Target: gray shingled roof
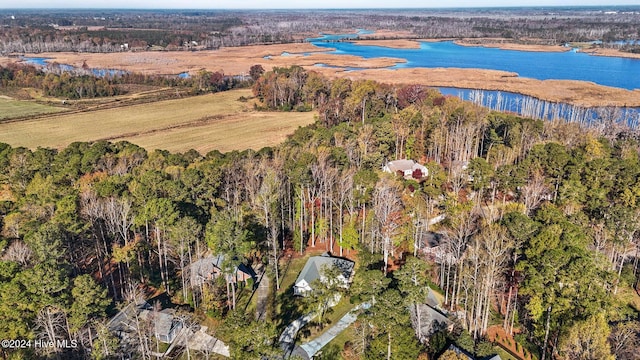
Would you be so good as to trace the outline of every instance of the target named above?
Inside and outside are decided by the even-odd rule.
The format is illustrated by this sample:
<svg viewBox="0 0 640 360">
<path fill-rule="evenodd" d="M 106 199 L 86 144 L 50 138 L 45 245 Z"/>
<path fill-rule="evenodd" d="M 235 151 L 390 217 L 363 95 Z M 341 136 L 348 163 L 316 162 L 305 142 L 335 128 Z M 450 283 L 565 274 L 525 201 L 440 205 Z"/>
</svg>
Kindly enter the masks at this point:
<svg viewBox="0 0 640 360">
<path fill-rule="evenodd" d="M 320 278 L 321 271 L 325 267 L 337 266 L 340 269 L 345 279 L 349 280 L 354 266 L 354 262 L 342 258 L 326 256 L 315 256 L 309 258 L 297 279 L 296 284 L 303 280 L 310 284 L 315 280 Z"/>
<path fill-rule="evenodd" d="M 222 253 L 221 255 L 210 256 L 193 262 L 189 267 L 191 278 L 191 282 L 192 286 L 197 286 L 208 280 L 213 276 L 214 268 L 221 270 L 225 257 Z M 227 275 L 232 277 L 239 272 L 242 272 L 255 279 L 257 277 L 255 271 L 249 266 L 238 261 L 239 264 L 233 267 L 232 273 Z"/>
</svg>

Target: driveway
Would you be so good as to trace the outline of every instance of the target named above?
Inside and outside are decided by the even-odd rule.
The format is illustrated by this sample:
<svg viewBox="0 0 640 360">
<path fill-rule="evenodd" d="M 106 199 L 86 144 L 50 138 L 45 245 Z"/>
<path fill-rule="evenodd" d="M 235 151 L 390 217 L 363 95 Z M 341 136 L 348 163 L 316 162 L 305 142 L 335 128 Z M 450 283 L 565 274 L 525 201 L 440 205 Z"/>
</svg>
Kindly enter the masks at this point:
<svg viewBox="0 0 640 360">
<path fill-rule="evenodd" d="M 355 307 L 346 314 L 334 325 L 318 337 L 304 344 L 300 345 L 300 348 L 305 351 L 309 358 L 313 357 L 316 353 L 330 342 L 349 326 L 357 320 L 360 309 L 368 309 L 371 305 L 367 303 L 363 303 Z"/>
</svg>

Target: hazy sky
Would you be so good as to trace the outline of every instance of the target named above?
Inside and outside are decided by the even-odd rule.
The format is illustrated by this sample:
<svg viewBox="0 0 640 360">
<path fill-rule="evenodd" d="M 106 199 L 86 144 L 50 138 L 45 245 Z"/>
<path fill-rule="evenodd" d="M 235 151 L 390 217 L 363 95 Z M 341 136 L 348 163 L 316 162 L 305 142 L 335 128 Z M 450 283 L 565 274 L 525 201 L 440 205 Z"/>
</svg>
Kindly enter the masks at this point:
<svg viewBox="0 0 640 360">
<path fill-rule="evenodd" d="M 143 9 L 147 8 L 158 9 L 270 9 L 321 8 L 378 8 L 455 7 L 523 6 L 560 6 L 583 5 L 640 5 L 640 0 L 391 0 L 268 0 L 191 0 L 187 1 L 171 0 L 12 0 L 5 0 L 5 5 L 0 5 L 0 9 L 19 8 L 132 8 Z"/>
</svg>

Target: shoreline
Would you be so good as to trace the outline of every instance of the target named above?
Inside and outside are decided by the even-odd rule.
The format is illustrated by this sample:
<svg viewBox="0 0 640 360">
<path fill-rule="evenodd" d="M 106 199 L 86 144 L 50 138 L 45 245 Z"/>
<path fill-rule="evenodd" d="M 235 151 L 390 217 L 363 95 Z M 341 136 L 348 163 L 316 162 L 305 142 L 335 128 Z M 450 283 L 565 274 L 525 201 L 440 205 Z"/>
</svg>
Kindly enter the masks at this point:
<svg viewBox="0 0 640 360">
<path fill-rule="evenodd" d="M 623 52 L 619 50 L 615 49 L 601 48 L 595 48 L 591 49 L 579 49 L 578 51 L 592 56 L 613 57 L 623 58 L 628 59 L 640 59 L 640 54 L 636 53 Z"/>
<path fill-rule="evenodd" d="M 605 86 L 583 81 L 563 80 L 540 80 L 519 77 L 517 73 L 493 70 L 445 68 L 414 68 L 386 69 L 407 60 L 396 58 L 367 58 L 351 55 L 326 54 L 333 49 L 317 47 L 310 43 L 297 43 L 293 44 L 260 45 L 226 48 L 208 51 L 157 51 L 110 53 L 40 53 L 36 57 L 49 57 L 50 61 L 81 67 L 84 61 L 91 68 L 116 69 L 152 75 L 189 73 L 194 75 L 203 70 L 233 75 L 248 74 L 250 67 L 258 64 L 268 71 L 275 67 L 300 66 L 309 71 L 314 71 L 333 78 L 346 77 L 353 79 L 367 79 L 390 84 L 421 84 L 426 86 L 463 88 L 512 92 L 548 101 L 567 103 L 584 107 L 605 106 L 623 106 L 640 107 L 640 89 L 632 90 Z M 368 43 L 373 41 L 377 44 L 411 46 L 420 45 L 417 40 L 364 40 Z M 16 62 L 17 58 L 1 57 L 0 63 Z M 357 68 L 360 70 L 347 72 L 347 68 Z"/>
<path fill-rule="evenodd" d="M 551 102 L 564 103 L 584 107 L 614 106 L 621 107 L 640 107 L 640 90 L 629 90 L 599 85 L 589 82 L 570 80 L 541 80 L 519 77 L 517 73 L 492 70 L 452 68 L 407 68 L 405 69 L 369 69 L 356 72 L 332 71 L 336 69 L 323 69 L 322 73 L 331 78 L 345 77 L 355 80 L 372 79 L 380 82 L 399 85 L 404 84 L 419 84 L 432 87 L 448 87 L 464 89 L 474 89 L 509 92 L 524 95 Z"/>
<path fill-rule="evenodd" d="M 567 52 L 572 50 L 572 48 L 559 45 L 531 44 L 522 44 L 505 41 L 507 39 L 466 39 L 453 40 L 456 45 L 468 47 L 474 47 L 495 48 L 503 50 L 510 50 L 528 52 Z M 484 40 L 489 40 L 486 42 L 481 42 Z"/>
<path fill-rule="evenodd" d="M 453 41 L 456 45 L 468 47 L 476 47 L 495 48 L 503 50 L 508 50 L 528 52 L 569 52 L 575 49 L 579 52 L 594 56 L 615 57 L 633 59 L 640 59 L 640 53 L 631 53 L 609 48 L 590 48 L 556 45 L 534 44 L 522 44 L 511 42 L 505 38 L 479 38 L 475 39 L 469 38 L 458 39 L 450 38 L 435 39 L 435 38 L 416 39 L 410 38 L 383 39 L 375 37 L 362 37 L 357 40 L 346 40 L 358 45 L 383 47 L 395 49 L 419 49 L 422 42 L 434 42 Z"/>
<path fill-rule="evenodd" d="M 357 45 L 368 46 L 376 46 L 395 49 L 417 49 L 421 48 L 420 43 L 422 40 L 398 39 L 373 39 L 369 40 L 359 40 L 349 41 Z"/>
<path fill-rule="evenodd" d="M 511 50 L 527 52 L 565 52 L 573 50 L 570 48 L 552 45 L 521 44 L 497 42 L 479 43 L 471 42 L 467 39 L 453 39 L 449 38 L 447 39 L 387 39 L 358 40 L 348 41 L 358 45 L 368 46 L 376 46 L 397 49 L 419 49 L 422 42 L 438 42 L 453 41 L 456 45 L 468 47 L 476 47 L 495 48 L 505 50 Z"/>
</svg>

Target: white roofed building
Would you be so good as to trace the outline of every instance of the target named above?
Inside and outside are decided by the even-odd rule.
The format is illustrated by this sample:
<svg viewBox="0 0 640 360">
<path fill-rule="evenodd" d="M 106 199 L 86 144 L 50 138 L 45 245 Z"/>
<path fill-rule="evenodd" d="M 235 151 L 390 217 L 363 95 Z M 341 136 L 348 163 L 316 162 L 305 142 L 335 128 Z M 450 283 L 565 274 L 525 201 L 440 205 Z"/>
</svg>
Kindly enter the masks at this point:
<svg viewBox="0 0 640 360">
<path fill-rule="evenodd" d="M 409 179 L 420 180 L 427 176 L 428 176 L 428 170 L 425 166 L 418 163 L 413 160 L 401 159 L 403 160 L 398 160 L 390 161 L 383 167 L 383 171 L 390 173 L 394 173 L 404 177 L 405 179 Z"/>
</svg>

